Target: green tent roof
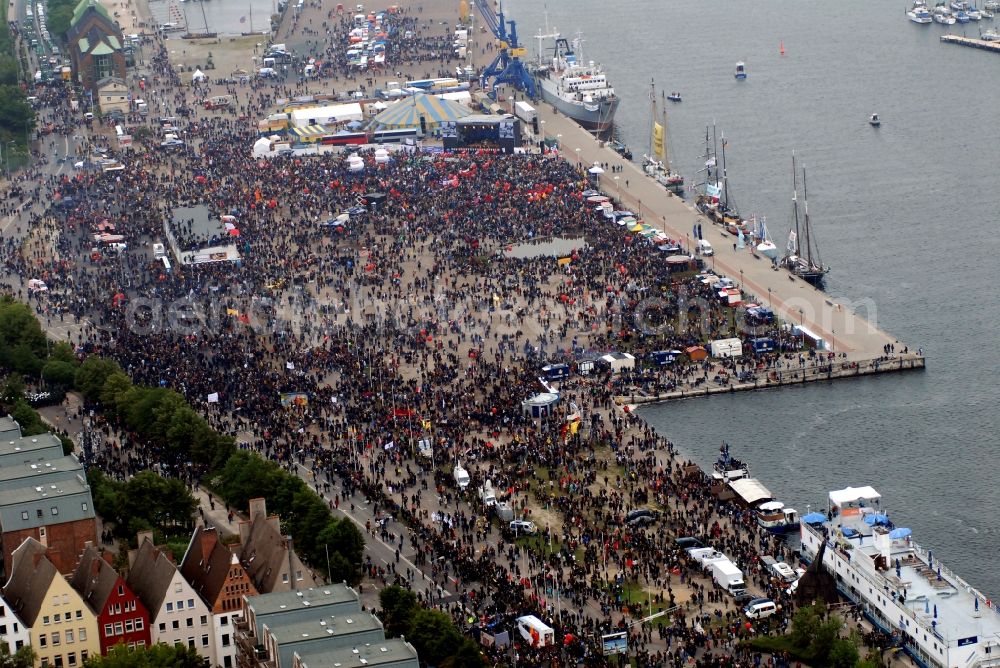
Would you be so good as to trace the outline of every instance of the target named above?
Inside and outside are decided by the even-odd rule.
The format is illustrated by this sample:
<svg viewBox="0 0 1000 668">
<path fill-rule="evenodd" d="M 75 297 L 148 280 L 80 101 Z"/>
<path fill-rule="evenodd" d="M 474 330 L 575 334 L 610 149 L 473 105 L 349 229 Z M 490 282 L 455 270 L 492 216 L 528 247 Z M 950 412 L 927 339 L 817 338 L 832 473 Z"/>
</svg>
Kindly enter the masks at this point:
<svg viewBox="0 0 1000 668">
<path fill-rule="evenodd" d="M 108 55 L 114 53 L 114 49 L 105 42 L 101 42 L 91 51 L 92 55 Z"/>
<path fill-rule="evenodd" d="M 89 49 L 89 40 L 86 38 L 81 38 L 78 43 L 79 48 L 82 53 L 86 53 Z"/>
</svg>

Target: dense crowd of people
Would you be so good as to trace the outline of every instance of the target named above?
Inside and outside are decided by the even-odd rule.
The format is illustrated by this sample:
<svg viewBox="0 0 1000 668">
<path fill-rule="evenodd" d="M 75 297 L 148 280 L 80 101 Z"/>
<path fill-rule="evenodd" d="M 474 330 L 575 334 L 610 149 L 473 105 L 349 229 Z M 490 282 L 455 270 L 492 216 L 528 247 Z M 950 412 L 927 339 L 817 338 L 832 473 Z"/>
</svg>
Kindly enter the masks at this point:
<svg viewBox="0 0 1000 668">
<path fill-rule="evenodd" d="M 136 383 L 177 389 L 221 431 L 276 462 L 310 469 L 316 490 L 340 511 L 365 498 L 386 521 L 372 529 L 420 568 L 367 563 L 370 579 L 412 586 L 424 602 L 451 612 L 459 623 L 530 611 L 558 629 L 556 648 L 532 649 L 519 642 L 517 663 L 530 666 L 572 655 L 600 666 L 600 635 L 625 630 L 642 666 L 750 666 L 761 659 L 738 642 L 764 629 L 782 630 L 790 618 L 790 596 L 761 566 L 759 555 L 784 553 L 784 545 L 757 527 L 753 513 L 713 496 L 705 476 L 693 474 L 671 444 L 616 405 L 614 397 L 647 387 L 695 387 L 707 378 L 805 364 L 798 352 L 779 351 L 727 362 L 686 362 L 619 376 L 605 370 L 559 383 L 560 403 L 548 418 L 525 415 L 521 402 L 538 392 L 541 363 L 574 360 L 587 353 L 627 350 L 644 360 L 652 350 L 683 349 L 733 332 L 732 312 L 693 271 L 673 273 L 647 238 L 610 223 L 586 202 L 587 175 L 553 154 L 402 152 L 381 165 L 366 151 L 364 172 L 350 173 L 340 153 L 303 158 L 251 156 L 255 131 L 235 116 L 259 113 L 294 88 L 281 81 L 232 89 L 242 98 L 231 115 L 193 111 L 209 91 L 181 87 L 161 43 L 151 60 L 163 115 L 186 110 L 185 146 L 163 151 L 154 132 L 122 159 L 125 171 L 46 174 L 38 168 L 6 195 L 8 207 L 21 212 L 1 250 L 8 286 L 48 319 L 80 323 L 72 340 L 82 356 L 97 353 L 115 359 Z M 771 620 L 751 625 L 674 542 L 675 536 L 700 536 L 730 556 L 783 610 Z M 206 206 L 219 224 L 218 239 L 235 244 L 241 261 L 164 267 L 149 250 L 171 224 L 185 247 L 200 242 L 171 213 L 182 206 Z M 487 479 L 540 533 L 532 550 L 495 522 L 473 493 Z M 180 453 L 156 452 L 119 433 L 128 453 L 108 464 L 124 475 L 148 468 L 196 477 Z M 563 256 L 516 258 L 508 250 L 524 242 L 550 238 L 586 239 Z M 403 46 L 405 59 L 443 62 L 440 39 L 426 37 Z M 623 516 L 637 507 L 661 508 L 660 521 L 647 529 L 627 527 Z M 332 16 L 322 27 L 330 44 L 341 38 L 349 24 Z M 467 492 L 458 490 L 450 470 L 463 462 L 473 477 Z M 93 238 L 98 232 L 120 235 L 128 248 L 116 252 Z M 636 313 L 648 314 L 654 304 L 654 329 L 636 327 Z M 670 611 L 648 624 L 636 623 L 657 608 Z M 28 291 L 28 279 L 44 280 L 47 292 Z M 790 348 L 789 338 L 775 327 L 765 332 Z M 483 647 L 499 663 L 507 649 Z M 326 224 L 354 206 L 347 223 Z M 229 234 L 221 218 L 229 215 L 239 234 Z M 415 445 L 429 441 L 432 455 L 424 458 Z M 84 141 L 92 150 L 105 143 L 92 134 Z M 335 65 L 328 74 L 342 80 L 347 71 Z M 337 63 L 331 51 L 312 54 Z M 682 311 L 691 327 L 679 327 Z"/>
</svg>

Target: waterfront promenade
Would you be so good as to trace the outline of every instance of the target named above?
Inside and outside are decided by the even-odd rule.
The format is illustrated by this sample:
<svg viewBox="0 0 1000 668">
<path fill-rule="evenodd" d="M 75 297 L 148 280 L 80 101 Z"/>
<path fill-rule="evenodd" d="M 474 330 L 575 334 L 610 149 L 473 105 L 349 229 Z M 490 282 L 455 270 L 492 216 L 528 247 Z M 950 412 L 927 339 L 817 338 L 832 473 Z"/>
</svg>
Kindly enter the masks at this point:
<svg viewBox="0 0 1000 668">
<path fill-rule="evenodd" d="M 609 197 L 620 198 L 623 206 L 640 214 L 641 219 L 691 248 L 693 225 L 700 222 L 704 238 L 712 243 L 716 254 L 704 260 L 708 266 L 732 279 L 774 310 L 782 320 L 805 327 L 825 340 L 833 353 L 846 353 L 849 360 L 864 362 L 884 356 L 886 344 L 893 344 L 899 353 L 907 345 L 877 326 L 876 304 L 872 303 L 849 304 L 838 300 L 783 270 L 774 270 L 766 257 L 752 255 L 749 248 L 734 250 L 736 239 L 696 211 L 692 204 L 671 194 L 644 173 L 640 165 L 624 159 L 570 119 L 554 111 L 552 106 L 539 101 L 535 103 L 545 138 L 556 138 L 566 159 L 586 169 L 596 163 L 621 166 L 622 171 L 612 174 L 610 168 L 600 175 L 600 187 Z M 857 307 L 869 308 L 869 313 L 859 312 Z"/>
</svg>

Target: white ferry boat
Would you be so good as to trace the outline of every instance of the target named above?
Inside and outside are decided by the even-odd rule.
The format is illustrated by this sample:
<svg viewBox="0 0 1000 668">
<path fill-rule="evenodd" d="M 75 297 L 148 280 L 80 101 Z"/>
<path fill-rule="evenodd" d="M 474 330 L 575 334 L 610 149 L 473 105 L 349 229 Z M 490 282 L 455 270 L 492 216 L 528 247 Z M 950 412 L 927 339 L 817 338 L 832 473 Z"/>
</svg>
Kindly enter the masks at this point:
<svg viewBox="0 0 1000 668">
<path fill-rule="evenodd" d="M 1000 665 L 1000 607 L 940 563 L 931 552 L 912 541 L 910 529 L 894 526 L 880 506 L 880 494 L 870 486 L 830 491 L 828 514 L 811 513 L 803 518 L 800 530 L 802 556 L 808 561 L 814 560 L 824 540 L 823 565 L 835 578 L 841 594 L 858 604 L 864 613 L 885 632 L 893 635 L 918 664 L 927 668 L 994 668 Z"/>
<path fill-rule="evenodd" d="M 580 53 L 582 38 L 578 32 L 571 46 L 565 38 L 556 37 L 552 60 L 536 69 L 536 74 L 542 99 L 585 128 L 593 132 L 605 132 L 611 128 L 620 100 L 611 86 L 602 67 L 592 61 L 583 63 Z"/>
</svg>

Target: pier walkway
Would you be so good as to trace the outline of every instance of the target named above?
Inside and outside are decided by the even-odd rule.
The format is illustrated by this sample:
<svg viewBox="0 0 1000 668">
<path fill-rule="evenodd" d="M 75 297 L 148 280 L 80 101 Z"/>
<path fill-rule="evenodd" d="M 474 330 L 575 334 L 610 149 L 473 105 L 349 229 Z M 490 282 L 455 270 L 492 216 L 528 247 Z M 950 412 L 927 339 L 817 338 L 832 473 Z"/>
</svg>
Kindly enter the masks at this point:
<svg viewBox="0 0 1000 668">
<path fill-rule="evenodd" d="M 990 51 L 996 53 L 1000 53 L 1000 42 L 993 40 L 988 40 L 949 34 L 940 37 L 941 42 L 960 45 Z"/>
<path fill-rule="evenodd" d="M 616 402 L 620 405 L 636 405 L 681 399 L 754 390 L 776 388 L 815 382 L 854 378 L 871 375 L 925 369 L 926 357 L 914 354 L 907 354 L 886 359 L 863 361 L 849 361 L 839 357 L 828 364 L 819 364 L 802 367 L 792 366 L 783 369 L 763 371 L 753 382 L 735 382 L 724 384 L 709 382 L 697 387 L 687 386 L 668 392 L 654 395 L 638 394 L 619 395 Z"/>
<path fill-rule="evenodd" d="M 704 260 L 708 266 L 732 279 L 770 307 L 786 322 L 803 326 L 824 339 L 833 353 L 847 353 L 847 359 L 865 364 L 884 355 L 887 343 L 895 345 L 897 354 L 905 345 L 867 320 L 877 314 L 876 305 L 868 299 L 851 303 L 837 300 L 784 270 L 775 270 L 767 258 L 751 253 L 749 248 L 734 250 L 736 239 L 703 216 L 688 202 L 670 193 L 644 173 L 640 165 L 624 159 L 570 119 L 554 111 L 551 105 L 539 102 L 537 106 L 542 134 L 549 139 L 557 139 L 562 153 L 569 160 L 587 168 L 596 163 L 622 166 L 622 171 L 613 174 L 610 169 L 600 175 L 600 187 L 608 196 L 620 199 L 623 206 L 637 212 L 644 222 L 664 230 L 667 235 L 691 247 L 693 224 L 701 223 L 703 236 L 715 247 L 715 255 Z M 863 307 L 868 313 L 857 313 Z"/>
</svg>

